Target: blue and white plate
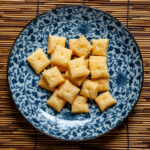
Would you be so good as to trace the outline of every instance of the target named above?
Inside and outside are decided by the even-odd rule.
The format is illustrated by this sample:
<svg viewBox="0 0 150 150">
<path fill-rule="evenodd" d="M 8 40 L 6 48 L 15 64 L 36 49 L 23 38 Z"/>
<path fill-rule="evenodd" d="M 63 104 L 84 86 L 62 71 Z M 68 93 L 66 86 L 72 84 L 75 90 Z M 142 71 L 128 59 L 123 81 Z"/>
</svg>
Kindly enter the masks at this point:
<svg viewBox="0 0 150 150">
<path fill-rule="evenodd" d="M 9 58 L 8 69 L 8 78 L 10 90 L 17 107 L 23 115 L 35 128 L 48 135 L 59 139 L 72 140 L 84 140 L 94 138 L 104 134 L 112 129 L 122 122 L 132 109 L 138 99 L 142 85 L 143 77 L 143 70 L 141 54 L 137 45 L 131 33 L 116 19 L 107 13 L 96 9 L 84 6 L 67 6 L 49 11 L 36 18 L 30 23 L 27 26 L 20 34 L 14 44 Z M 63 36 L 67 39 L 66 45 L 68 46 L 68 39 L 75 38 L 79 38 L 83 33 L 89 41 L 100 38 L 107 38 L 110 40 L 107 58 L 107 60 L 110 76 L 110 91 L 112 95 L 117 101 L 116 105 L 101 113 L 98 107 L 94 101 L 89 100 L 90 114 L 71 114 L 70 110 L 70 106 L 68 103 L 60 113 L 55 112 L 52 108 L 48 107 L 46 103 L 51 93 L 48 92 L 38 87 L 38 83 L 41 75 L 36 75 L 35 73 L 26 61 L 26 58 L 38 48 L 42 48 L 46 54 L 48 39 L 48 34 Z"/>
</svg>

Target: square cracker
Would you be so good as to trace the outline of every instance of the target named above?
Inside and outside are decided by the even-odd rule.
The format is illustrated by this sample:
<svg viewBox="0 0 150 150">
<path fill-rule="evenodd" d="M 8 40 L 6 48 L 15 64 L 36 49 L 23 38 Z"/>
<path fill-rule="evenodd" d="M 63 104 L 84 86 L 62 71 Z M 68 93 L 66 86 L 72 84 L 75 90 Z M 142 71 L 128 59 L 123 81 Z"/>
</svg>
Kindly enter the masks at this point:
<svg viewBox="0 0 150 150">
<path fill-rule="evenodd" d="M 68 62 L 71 60 L 72 50 L 65 48 L 64 48 L 60 46 L 56 46 L 56 48 L 52 54 L 51 57 L 51 63 L 62 67 L 64 68 L 68 68 Z"/>
<path fill-rule="evenodd" d="M 92 55 L 107 56 L 107 54 L 109 43 L 109 39 L 93 39 L 92 42 L 93 47 L 92 50 Z"/>
<path fill-rule="evenodd" d="M 38 49 L 29 56 L 28 56 L 27 60 L 28 62 L 34 70 L 36 73 L 37 74 L 38 74 L 46 68 L 50 63 L 50 61 L 45 54 L 41 48 L 38 48 Z"/>
<path fill-rule="evenodd" d="M 38 84 L 38 86 L 39 86 L 44 89 L 50 91 L 54 91 L 54 87 L 53 89 L 50 89 L 48 85 L 43 76 L 43 74 Z"/>
<path fill-rule="evenodd" d="M 44 70 L 44 72 L 42 74 L 44 78 L 47 83 L 47 85 L 48 85 L 50 89 L 52 89 L 59 85 L 65 81 L 61 73 L 57 67 L 56 66 L 47 70 Z"/>
<path fill-rule="evenodd" d="M 98 83 L 99 85 L 99 92 L 108 91 L 109 89 L 109 78 L 107 77 L 105 78 L 100 78 L 94 79 L 91 81 Z"/>
<path fill-rule="evenodd" d="M 57 36 L 49 35 L 48 43 L 48 47 L 47 52 L 48 54 L 53 53 L 53 52 L 58 44 L 60 46 L 62 47 L 65 47 L 66 39 L 65 37 L 61 37 Z"/>
<path fill-rule="evenodd" d="M 91 77 L 92 79 L 104 77 L 109 77 L 109 72 L 107 66 L 107 58 L 103 56 L 90 56 L 89 63 L 89 65 L 91 73 Z"/>
<path fill-rule="evenodd" d="M 81 58 L 77 58 L 69 61 L 68 65 L 71 76 L 71 78 L 76 78 L 83 77 L 89 75 L 90 72 L 87 68 L 86 59 L 85 61 L 84 57 L 79 57 Z"/>
<path fill-rule="evenodd" d="M 96 98 L 95 100 L 99 107 L 102 112 L 109 108 L 110 107 L 116 104 L 117 102 L 112 96 L 109 91 L 103 93 L 97 97 Z"/>
<path fill-rule="evenodd" d="M 47 106 L 48 105 L 54 109 L 58 112 L 60 112 L 65 105 L 66 103 L 66 101 L 58 96 L 58 91 L 59 90 L 55 89 L 54 93 L 51 95 L 47 102 Z"/>
<path fill-rule="evenodd" d="M 64 84 L 63 83 L 59 89 L 58 94 L 61 98 L 62 98 L 69 102 L 71 104 L 72 104 L 74 100 L 78 93 L 79 93 L 80 89 L 78 88 L 74 85 L 68 80 L 66 80 Z"/>
<path fill-rule="evenodd" d="M 93 99 L 95 99 L 98 93 L 99 85 L 99 84 L 87 79 L 87 80 L 84 81 L 81 89 L 80 95 Z"/>
<path fill-rule="evenodd" d="M 73 109 L 71 110 L 73 114 L 74 113 L 89 113 L 89 107 L 87 103 L 87 98 L 82 96 L 77 96 L 74 101 L 71 108 Z"/>
<path fill-rule="evenodd" d="M 92 49 L 92 47 L 90 43 L 85 37 L 83 34 L 80 38 L 75 41 L 75 39 L 72 43 L 74 44 L 71 45 L 71 49 L 72 49 L 74 54 L 80 57 L 82 56 L 87 57 L 91 51 Z"/>
</svg>

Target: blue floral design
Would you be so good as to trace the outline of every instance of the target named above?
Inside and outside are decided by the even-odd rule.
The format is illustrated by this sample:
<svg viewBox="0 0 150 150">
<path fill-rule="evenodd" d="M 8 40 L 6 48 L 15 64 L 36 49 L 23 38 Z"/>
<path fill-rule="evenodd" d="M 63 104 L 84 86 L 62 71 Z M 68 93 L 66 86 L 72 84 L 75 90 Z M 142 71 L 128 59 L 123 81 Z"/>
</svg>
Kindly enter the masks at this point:
<svg viewBox="0 0 150 150">
<path fill-rule="evenodd" d="M 121 87 L 126 86 L 127 82 L 128 84 L 128 79 L 126 75 L 121 72 L 117 72 L 117 77 L 116 75 L 115 82 L 117 83 L 114 83 L 118 86 L 116 87 Z"/>
<path fill-rule="evenodd" d="M 110 15 L 102 11 L 92 8 L 84 6 L 65 6 L 45 13 L 36 18 L 21 32 L 14 45 L 11 52 L 8 65 L 8 78 L 10 90 L 17 107 L 27 120 L 35 127 L 46 134 L 56 138 L 70 140 L 84 140 L 93 138 L 101 135 L 111 130 L 123 120 L 129 113 L 135 104 L 138 98 L 141 89 L 143 77 L 143 70 L 141 56 L 138 48 L 132 36 L 123 25 Z M 110 92 L 117 101 L 116 105 L 101 113 L 93 100 L 89 100 L 90 112 L 89 114 L 82 114 L 74 115 L 70 113 L 69 105 L 65 106 L 61 113 L 57 113 L 51 108 L 46 105 L 47 99 L 52 94 L 38 87 L 38 83 L 41 75 L 37 76 L 26 61 L 26 58 L 39 47 L 43 49 L 46 54 L 49 33 L 66 37 L 67 41 L 71 38 L 79 38 L 81 34 L 85 34 L 86 38 L 89 40 L 101 38 L 109 38 L 110 41 L 107 58 L 107 62 L 110 75 Z"/>
</svg>

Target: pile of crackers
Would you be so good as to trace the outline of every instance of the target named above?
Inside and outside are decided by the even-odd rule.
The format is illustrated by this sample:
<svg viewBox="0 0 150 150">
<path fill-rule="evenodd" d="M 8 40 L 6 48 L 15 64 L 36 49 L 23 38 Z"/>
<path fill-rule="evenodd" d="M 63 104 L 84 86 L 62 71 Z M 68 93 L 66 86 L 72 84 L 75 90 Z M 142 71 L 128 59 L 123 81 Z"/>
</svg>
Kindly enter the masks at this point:
<svg viewBox="0 0 150 150">
<path fill-rule="evenodd" d="M 89 113 L 90 111 L 89 109 L 88 98 L 95 100 L 99 107 L 102 112 L 113 105 L 116 104 L 116 100 L 112 96 L 109 91 L 109 73 L 107 65 L 107 52 L 109 44 L 109 39 L 93 39 L 92 44 L 86 39 L 84 35 L 81 35 L 79 39 L 69 39 L 69 49 L 65 48 L 66 42 L 66 37 L 61 37 L 50 35 L 48 40 L 48 44 L 47 53 L 52 57 L 49 59 L 41 48 L 39 48 L 28 57 L 27 60 L 36 73 L 36 74 L 40 74 L 42 71 L 42 75 L 38 85 L 46 90 L 54 92 L 50 97 L 47 102 L 48 105 L 58 112 L 60 112 L 63 108 L 67 102 L 71 104 L 71 113 Z"/>
</svg>

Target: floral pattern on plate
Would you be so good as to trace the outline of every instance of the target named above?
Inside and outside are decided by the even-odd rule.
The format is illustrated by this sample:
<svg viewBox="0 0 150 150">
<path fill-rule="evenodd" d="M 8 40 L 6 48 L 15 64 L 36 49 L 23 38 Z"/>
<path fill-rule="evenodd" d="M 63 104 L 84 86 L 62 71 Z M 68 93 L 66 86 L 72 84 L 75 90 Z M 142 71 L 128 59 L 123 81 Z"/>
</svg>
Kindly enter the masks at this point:
<svg viewBox="0 0 150 150">
<path fill-rule="evenodd" d="M 84 6 L 67 6 L 49 11 L 34 19 L 20 34 L 13 46 L 10 56 L 8 66 L 8 78 L 10 90 L 17 107 L 23 115 L 33 126 L 46 134 L 56 138 L 68 140 L 84 140 L 94 138 L 107 132 L 117 126 L 129 113 L 137 101 L 141 89 L 143 78 L 143 70 L 141 54 L 134 39 L 127 29 L 118 21 L 113 17 L 105 12 L 92 8 Z M 89 100 L 90 112 L 89 114 L 71 114 L 70 110 L 70 106 L 68 103 L 60 113 L 55 112 L 54 110 L 46 105 L 47 100 L 52 93 L 50 93 L 38 87 L 38 82 L 41 75 L 38 77 L 26 61 L 26 58 L 38 48 L 42 48 L 46 54 L 48 39 L 48 34 L 63 36 L 67 39 L 66 45 L 68 46 L 68 39 L 75 38 L 79 38 L 83 33 L 89 41 L 99 38 L 107 38 L 110 40 L 107 58 L 107 62 L 110 75 L 110 91 L 112 95 L 117 101 L 116 105 L 101 113 L 97 105 L 93 100 Z"/>
</svg>

